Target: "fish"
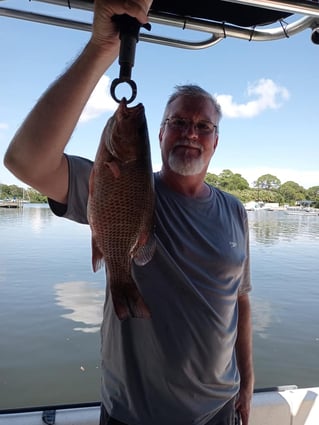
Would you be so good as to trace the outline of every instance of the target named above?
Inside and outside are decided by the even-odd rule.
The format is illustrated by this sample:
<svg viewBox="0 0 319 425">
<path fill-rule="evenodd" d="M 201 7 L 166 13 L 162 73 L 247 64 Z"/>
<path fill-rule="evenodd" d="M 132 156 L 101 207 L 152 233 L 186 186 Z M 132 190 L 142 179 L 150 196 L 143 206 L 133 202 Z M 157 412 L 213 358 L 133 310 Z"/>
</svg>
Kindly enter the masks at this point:
<svg viewBox="0 0 319 425">
<path fill-rule="evenodd" d="M 87 212 L 88 221 L 91 229 L 92 263 L 94 272 L 105 265 L 107 284 L 111 293 L 114 309 L 117 316 L 121 321 L 131 317 L 136 318 L 151 318 L 150 310 L 138 289 L 131 272 L 132 261 L 141 266 L 147 264 L 153 257 L 156 247 L 154 235 L 154 220 L 155 198 L 153 170 L 152 170 L 150 145 L 144 105 L 140 103 L 132 107 L 127 107 L 127 100 L 123 98 L 114 114 L 107 122 L 102 133 L 99 145 L 89 179 L 89 194 Z"/>
</svg>

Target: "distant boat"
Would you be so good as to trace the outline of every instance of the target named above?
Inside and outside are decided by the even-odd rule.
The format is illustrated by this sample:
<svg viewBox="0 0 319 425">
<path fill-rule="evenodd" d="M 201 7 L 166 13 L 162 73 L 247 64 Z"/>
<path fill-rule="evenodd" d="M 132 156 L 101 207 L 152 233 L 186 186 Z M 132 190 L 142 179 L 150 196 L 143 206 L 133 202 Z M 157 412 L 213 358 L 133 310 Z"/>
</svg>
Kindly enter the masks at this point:
<svg viewBox="0 0 319 425">
<path fill-rule="evenodd" d="M 246 203 L 245 202 L 244 206 L 247 211 L 252 211 L 259 210 L 261 209 L 259 203 L 255 201 L 251 201 Z"/>
</svg>

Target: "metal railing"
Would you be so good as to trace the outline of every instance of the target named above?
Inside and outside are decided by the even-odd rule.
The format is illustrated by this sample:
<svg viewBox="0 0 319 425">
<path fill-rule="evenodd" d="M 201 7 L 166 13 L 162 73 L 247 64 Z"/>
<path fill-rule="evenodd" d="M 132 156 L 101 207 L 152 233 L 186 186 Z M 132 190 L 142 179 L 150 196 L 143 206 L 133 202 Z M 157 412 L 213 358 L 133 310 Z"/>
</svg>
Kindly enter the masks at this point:
<svg viewBox="0 0 319 425">
<path fill-rule="evenodd" d="M 274 27 L 243 27 L 226 23 L 192 17 L 179 16 L 171 13 L 149 11 L 150 22 L 160 25 L 190 30 L 205 34 L 205 38 L 200 41 L 190 41 L 178 38 L 141 32 L 140 41 L 155 43 L 175 47 L 191 49 L 200 49 L 213 46 L 227 37 L 231 37 L 251 41 L 271 41 L 283 38 L 287 38 L 307 29 L 311 30 L 310 40 L 314 43 L 319 45 L 319 1 L 262 0 L 223 0 L 228 3 L 239 4 L 258 7 L 290 13 L 294 19 L 294 13 L 299 16 L 288 24 L 283 20 L 279 20 Z M 91 23 L 36 13 L 0 6 L 0 16 L 26 20 L 85 31 L 91 31 Z M 93 3 L 88 1 L 72 0 L 72 8 L 89 11 L 93 11 Z M 38 0 L 37 1 L 65 7 L 67 13 L 68 0 Z M 10 4 L 10 0 L 4 2 Z"/>
</svg>

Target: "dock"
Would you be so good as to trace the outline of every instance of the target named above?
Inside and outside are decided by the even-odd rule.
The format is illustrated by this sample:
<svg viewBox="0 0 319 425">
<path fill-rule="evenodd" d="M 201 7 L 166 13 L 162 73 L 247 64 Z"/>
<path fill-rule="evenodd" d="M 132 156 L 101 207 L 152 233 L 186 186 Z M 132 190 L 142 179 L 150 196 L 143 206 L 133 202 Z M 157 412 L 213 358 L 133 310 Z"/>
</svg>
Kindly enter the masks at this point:
<svg viewBox="0 0 319 425">
<path fill-rule="evenodd" d="M 22 208 L 23 206 L 23 202 L 21 201 L 1 201 L 0 199 L 0 208 Z"/>
</svg>

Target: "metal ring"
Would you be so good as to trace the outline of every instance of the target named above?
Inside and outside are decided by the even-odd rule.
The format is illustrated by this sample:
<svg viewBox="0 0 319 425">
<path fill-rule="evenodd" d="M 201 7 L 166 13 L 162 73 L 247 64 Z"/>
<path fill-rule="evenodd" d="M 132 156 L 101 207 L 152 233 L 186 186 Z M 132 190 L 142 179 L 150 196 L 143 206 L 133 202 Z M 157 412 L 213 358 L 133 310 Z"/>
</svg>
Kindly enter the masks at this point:
<svg viewBox="0 0 319 425">
<path fill-rule="evenodd" d="M 132 94 L 131 97 L 125 102 L 128 104 L 135 100 L 137 93 L 137 88 L 136 84 L 133 80 L 129 79 L 127 80 L 119 78 L 117 78 L 112 81 L 110 90 L 112 98 L 117 102 L 120 103 L 121 99 L 118 98 L 115 93 L 115 90 L 118 85 L 125 82 L 126 83 L 130 86 L 132 90 Z"/>
</svg>

